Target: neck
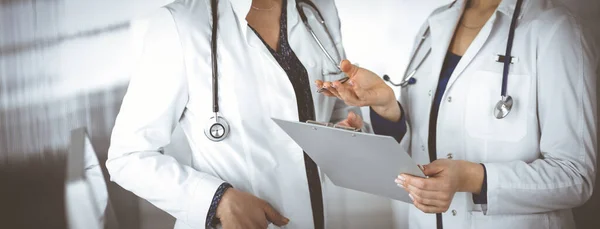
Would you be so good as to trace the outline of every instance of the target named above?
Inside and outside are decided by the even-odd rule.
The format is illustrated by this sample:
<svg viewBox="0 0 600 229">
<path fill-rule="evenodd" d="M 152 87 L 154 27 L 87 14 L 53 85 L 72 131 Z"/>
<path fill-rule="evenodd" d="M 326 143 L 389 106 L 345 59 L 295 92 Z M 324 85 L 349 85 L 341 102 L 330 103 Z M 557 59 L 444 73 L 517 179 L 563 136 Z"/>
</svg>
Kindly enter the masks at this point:
<svg viewBox="0 0 600 229">
<path fill-rule="evenodd" d="M 467 4 L 467 8 L 477 8 L 482 9 L 491 8 L 495 8 L 499 5 L 502 0 L 468 0 Z"/>
<path fill-rule="evenodd" d="M 267 8 L 272 7 L 272 6 L 282 0 L 252 0 L 252 5 L 253 7 L 262 8 Z"/>
</svg>

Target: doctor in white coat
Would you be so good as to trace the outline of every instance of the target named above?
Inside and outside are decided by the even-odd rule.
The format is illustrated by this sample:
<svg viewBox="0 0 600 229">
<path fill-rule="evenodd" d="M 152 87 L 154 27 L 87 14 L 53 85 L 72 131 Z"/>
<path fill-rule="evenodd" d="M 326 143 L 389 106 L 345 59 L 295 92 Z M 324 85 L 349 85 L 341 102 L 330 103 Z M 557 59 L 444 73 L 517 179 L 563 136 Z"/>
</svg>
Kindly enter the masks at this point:
<svg viewBox="0 0 600 229">
<path fill-rule="evenodd" d="M 321 122 L 353 122 L 359 119 L 360 110 L 345 105 L 343 101 L 316 93 L 317 88 L 311 82 L 318 80 L 336 80 L 331 76 L 323 76 L 333 68 L 300 19 L 295 0 L 218 0 L 218 96 L 219 114 L 229 121 L 230 133 L 224 140 L 215 142 L 208 139 L 203 130 L 214 115 L 213 111 L 211 51 L 211 0 L 181 0 L 165 6 L 140 23 L 148 27 L 143 41 L 143 52 L 131 80 L 112 134 L 107 164 L 111 180 L 177 218 L 175 228 L 198 228 L 213 227 L 255 229 L 286 225 L 289 229 L 328 228 L 341 228 L 326 222 L 318 226 L 313 219 L 326 218 L 330 213 L 326 204 L 321 212 L 313 213 L 307 177 L 320 176 L 317 170 L 307 175 L 303 150 L 272 121 L 272 117 L 289 120 L 299 120 L 296 89 L 287 74 L 270 50 L 288 50 L 284 53 L 278 52 L 279 57 L 292 58 L 294 53 L 308 74 L 301 79 L 307 83 L 301 91 L 306 92 L 314 104 L 314 119 Z M 163 154 L 162 148 L 170 143 L 172 131 L 179 124 L 183 128 L 192 150 L 191 165 L 181 164 L 172 157 Z M 336 45 L 342 55 L 339 19 L 333 0 L 313 1 L 324 17 Z M 320 175 L 323 194 L 334 187 L 325 183 L 326 178 Z"/>
<path fill-rule="evenodd" d="M 370 106 L 377 116 L 393 123 L 404 121 L 407 129 L 400 143 L 401 150 L 410 153 L 417 163 L 424 165 L 424 172 L 429 178 L 420 178 L 401 173 L 394 182 L 409 192 L 414 201 L 409 210 L 409 228 L 436 228 L 453 229 L 476 228 L 575 228 L 571 209 L 585 203 L 591 197 L 596 174 L 597 132 L 596 73 L 598 62 L 594 47 L 583 35 L 581 26 L 575 17 L 554 0 L 523 0 L 521 11 L 517 16 L 515 35 L 506 93 L 514 99 L 512 110 L 503 120 L 494 116 L 494 107 L 500 99 L 504 64 L 496 61 L 497 54 L 505 54 L 510 25 L 518 0 L 462 0 L 435 10 L 425 23 L 420 34 L 430 27 L 431 54 L 416 71 L 414 84 L 402 88 L 398 104 L 391 88 L 379 77 L 373 73 L 344 61 L 341 68 L 350 75 L 350 83 L 319 82 L 317 86 L 329 88 L 327 94 L 344 99 L 348 105 Z M 422 47 L 411 70 L 428 49 Z M 373 128 L 377 134 L 378 129 L 372 115 Z"/>
</svg>

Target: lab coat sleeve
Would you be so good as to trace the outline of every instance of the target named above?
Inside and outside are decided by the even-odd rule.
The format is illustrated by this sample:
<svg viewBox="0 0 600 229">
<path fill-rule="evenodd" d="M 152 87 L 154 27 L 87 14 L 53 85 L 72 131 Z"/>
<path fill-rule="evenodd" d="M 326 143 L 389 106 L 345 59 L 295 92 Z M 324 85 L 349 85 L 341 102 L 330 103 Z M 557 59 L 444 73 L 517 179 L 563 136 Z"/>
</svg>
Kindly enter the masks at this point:
<svg viewBox="0 0 600 229">
<path fill-rule="evenodd" d="M 503 163 L 485 163 L 488 177 L 488 198 L 487 215 L 508 214 L 531 214 L 573 208 L 584 204 L 591 196 L 595 181 L 597 142 L 596 67 L 597 61 L 590 43 L 584 39 L 580 25 L 570 16 L 557 17 L 552 25 L 547 21 L 539 30 L 537 69 L 537 114 L 539 122 L 541 158 L 531 162 L 518 161 Z"/>
<path fill-rule="evenodd" d="M 207 215 L 213 196 L 220 185 L 224 182 L 220 179 L 179 163 L 172 157 L 163 154 L 162 149 L 169 144 L 173 131 L 182 115 L 188 100 L 188 87 L 184 68 L 183 53 L 175 23 L 171 14 L 167 9 L 161 9 L 147 20 L 140 21 L 137 25 L 147 25 L 147 30 L 143 39 L 135 42 L 143 42 L 143 52 L 137 62 L 113 130 L 106 165 L 110 174 L 111 180 L 168 213 L 193 228 L 204 228 Z"/>
</svg>

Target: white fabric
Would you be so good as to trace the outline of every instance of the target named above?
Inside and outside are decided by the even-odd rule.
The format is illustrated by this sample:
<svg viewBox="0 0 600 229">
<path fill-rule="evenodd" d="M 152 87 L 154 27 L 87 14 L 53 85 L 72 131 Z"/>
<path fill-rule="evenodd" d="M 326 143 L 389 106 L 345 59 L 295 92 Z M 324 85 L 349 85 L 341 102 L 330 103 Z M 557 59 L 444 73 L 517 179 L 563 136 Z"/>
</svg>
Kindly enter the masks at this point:
<svg viewBox="0 0 600 229">
<path fill-rule="evenodd" d="M 484 163 L 487 169 L 488 204 L 484 206 L 474 206 L 470 193 L 457 193 L 448 211 L 443 214 L 444 228 L 575 228 L 570 209 L 585 203 L 591 196 L 595 178 L 597 142 L 597 130 L 596 77 L 597 61 L 592 45 L 584 37 L 578 20 L 561 6 L 553 1 L 543 0 L 525 0 L 518 23 L 512 53 L 518 59 L 510 68 L 507 93 L 513 97 L 515 104 L 510 114 L 504 119 L 499 120 L 492 116 L 493 107 L 500 98 L 503 64 L 495 61 L 497 54 L 504 54 L 511 20 L 517 0 L 503 0 L 500 5 L 463 56 L 450 79 L 440 105 L 437 127 L 437 158 L 445 158 L 451 153 L 454 160 L 465 160 Z M 435 11 L 421 29 L 431 26 L 432 53 L 416 74 L 417 83 L 401 90 L 400 100 L 406 111 L 411 132 L 402 143 L 418 163 L 425 164 L 429 162 L 428 150 L 429 114 L 445 56 L 466 1 L 460 1 L 453 7 L 444 6 Z M 409 212 L 409 228 L 435 228 L 435 214 L 425 214 L 411 205 Z"/>
<path fill-rule="evenodd" d="M 230 136 L 223 141 L 215 143 L 206 138 L 203 131 L 212 114 L 210 46 L 211 22 L 210 0 L 181 0 L 168 5 L 137 24 L 145 28 L 146 35 L 138 41 L 143 48 L 113 131 L 107 166 L 113 181 L 177 218 L 176 228 L 204 228 L 207 214 L 213 196 L 219 185 L 225 182 L 265 200 L 291 220 L 287 228 L 313 228 L 313 222 L 302 149 L 298 146 L 272 121 L 271 117 L 289 120 L 298 120 L 296 100 L 294 90 L 287 76 L 260 40 L 246 24 L 245 17 L 250 7 L 250 0 L 219 1 L 219 37 L 218 41 L 219 77 L 219 103 L 222 116 L 228 120 L 231 127 Z M 294 0 L 288 0 L 288 31 L 290 45 L 309 73 L 312 92 L 316 91 L 314 81 L 318 79 L 332 81 L 332 77 L 323 79 L 323 74 L 332 67 L 299 19 Z M 179 123 L 186 134 L 193 153 L 190 167 L 180 163 L 175 159 L 161 153 L 163 147 L 169 144 L 172 131 Z M 360 113 L 358 109 L 348 107 L 338 100 L 313 93 L 317 121 L 342 121 L 350 109 Z M 339 21 L 333 0 L 314 1 L 322 13 L 342 54 Z M 327 228 L 342 228 L 335 225 L 328 224 Z M 334 188 L 324 184 L 324 191 Z"/>
</svg>

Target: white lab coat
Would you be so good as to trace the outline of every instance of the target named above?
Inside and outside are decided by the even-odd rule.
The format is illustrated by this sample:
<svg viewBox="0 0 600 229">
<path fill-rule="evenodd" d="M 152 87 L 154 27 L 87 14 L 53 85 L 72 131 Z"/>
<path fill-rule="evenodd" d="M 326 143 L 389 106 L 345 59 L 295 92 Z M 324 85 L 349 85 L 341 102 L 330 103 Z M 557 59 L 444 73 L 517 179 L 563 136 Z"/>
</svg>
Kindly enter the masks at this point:
<svg viewBox="0 0 600 229">
<path fill-rule="evenodd" d="M 251 6 L 251 0 L 219 0 L 219 28 L 218 41 L 220 113 L 229 121 L 231 132 L 225 140 L 218 142 L 209 141 L 203 131 L 212 115 L 211 64 L 210 36 L 211 28 L 210 0 L 179 0 L 159 10 L 141 24 L 146 24 L 147 31 L 143 41 L 143 54 L 138 62 L 113 130 L 107 164 L 111 180 L 177 218 L 176 228 L 204 228 L 208 210 L 216 190 L 223 182 L 227 182 L 266 201 L 291 220 L 286 228 L 306 229 L 314 227 L 302 149 L 272 121 L 271 117 L 288 120 L 298 120 L 297 103 L 293 87 L 285 73 L 256 34 L 248 27 L 245 18 Z M 288 0 L 287 10 L 288 36 L 290 45 L 309 73 L 317 121 L 337 122 L 343 120 L 351 108 L 357 113 L 361 110 L 348 107 L 341 101 L 316 93 L 315 80 L 335 80 L 322 74 L 330 71 L 332 66 L 311 37 L 296 11 L 294 0 Z M 162 154 L 162 148 L 170 142 L 172 130 L 179 123 L 186 134 L 193 153 L 190 166 L 181 164 L 172 157 Z M 342 55 L 339 19 L 333 0 L 314 1 L 323 15 Z M 330 182 L 324 182 L 324 193 L 335 189 Z M 328 224 L 328 229 L 341 227 Z M 326 217 L 331 214 L 325 205 Z"/>
<path fill-rule="evenodd" d="M 444 229 L 485 228 L 575 228 L 571 210 L 589 200 L 594 186 L 596 166 L 597 136 L 596 71 L 597 63 L 590 43 L 583 38 L 581 26 L 565 9 L 552 1 L 542 0 L 525 0 L 517 26 L 512 55 L 517 58 L 510 68 L 507 93 L 513 97 L 515 105 L 508 117 L 499 120 L 492 116 L 493 107 L 500 98 L 503 64 L 495 61 L 496 55 L 505 53 L 510 23 L 517 0 L 503 0 L 461 59 L 450 79 L 440 105 L 437 127 L 437 158 L 449 158 L 484 163 L 487 170 L 487 205 L 474 205 L 470 193 L 456 193 L 449 209 L 443 216 Z M 443 62 L 466 1 L 460 1 L 453 7 L 444 6 L 438 9 L 428 18 L 419 35 L 430 25 L 431 32 L 432 53 L 416 73 L 417 83 L 401 90 L 400 101 L 406 112 L 411 131 L 401 144 L 420 165 L 429 163 L 428 148 L 429 116 Z M 411 205 L 409 209 L 409 228 L 436 228 L 435 214 L 426 214 Z"/>
</svg>

